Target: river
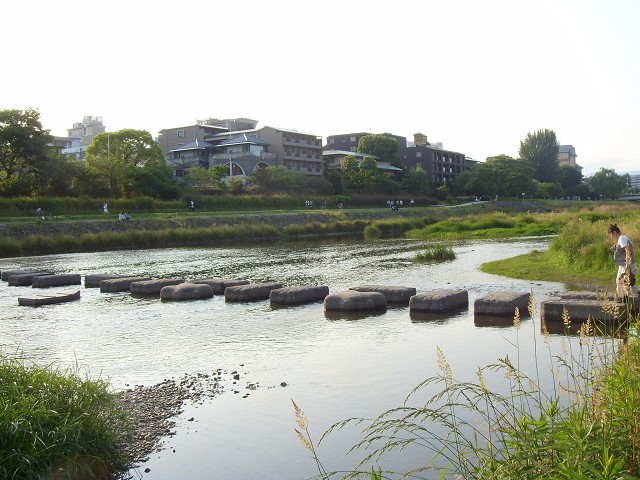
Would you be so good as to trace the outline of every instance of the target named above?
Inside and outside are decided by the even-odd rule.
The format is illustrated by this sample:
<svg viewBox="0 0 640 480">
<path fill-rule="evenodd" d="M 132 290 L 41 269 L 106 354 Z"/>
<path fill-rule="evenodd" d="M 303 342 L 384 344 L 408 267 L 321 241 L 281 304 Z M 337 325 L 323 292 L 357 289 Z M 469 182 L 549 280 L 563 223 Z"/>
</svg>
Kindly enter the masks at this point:
<svg viewBox="0 0 640 480">
<path fill-rule="evenodd" d="M 365 241 L 320 239 L 311 241 L 229 247 L 123 251 L 0 259 L 0 270 L 34 269 L 65 273 L 108 273 L 184 279 L 218 277 L 244 279 L 254 282 L 279 282 L 285 285 L 328 285 L 332 294 L 362 284 L 413 286 L 419 291 L 460 288 L 469 291 L 469 309 L 429 321 L 411 318 L 408 307 L 397 307 L 356 319 L 326 316 L 321 303 L 273 309 L 267 301 L 228 304 L 221 295 L 205 301 L 163 303 L 156 299 L 133 298 L 127 293 L 106 293 L 82 287 L 80 301 L 36 308 L 18 306 L 17 296 L 34 295 L 34 288 L 0 285 L 0 352 L 21 355 L 36 362 L 74 368 L 92 377 L 108 378 L 114 389 L 153 384 L 188 374 L 224 372 L 224 392 L 200 404 L 186 404 L 184 412 L 177 420 L 176 435 L 165 439 L 163 449 L 133 471 L 133 476 L 161 480 L 180 478 L 258 479 L 305 479 L 317 474 L 316 465 L 293 431 L 297 428 L 291 401 L 295 401 L 309 418 L 309 429 L 316 442 L 330 424 L 351 417 L 372 417 L 389 408 L 400 406 L 413 387 L 438 371 L 436 348 L 441 347 L 457 378 L 473 380 L 475 370 L 508 353 L 513 356 L 515 329 L 511 326 L 483 326 L 474 324 L 473 300 L 498 290 L 532 292 L 538 304 L 552 293 L 565 291 L 564 284 L 514 280 L 479 272 L 480 263 L 545 249 L 549 239 L 528 239 L 512 241 L 462 241 L 451 244 L 457 259 L 445 263 L 423 264 L 412 261 L 416 252 L 424 248 L 424 242 L 404 239 Z M 327 470 L 352 468 L 360 458 L 359 454 L 344 455 L 360 434 L 347 430 L 325 440 L 317 450 Z M 541 339 L 534 319 L 523 320 L 520 348 L 525 367 L 535 368 L 532 352 Z M 407 464 L 400 456 L 382 467 L 401 468 Z"/>
</svg>

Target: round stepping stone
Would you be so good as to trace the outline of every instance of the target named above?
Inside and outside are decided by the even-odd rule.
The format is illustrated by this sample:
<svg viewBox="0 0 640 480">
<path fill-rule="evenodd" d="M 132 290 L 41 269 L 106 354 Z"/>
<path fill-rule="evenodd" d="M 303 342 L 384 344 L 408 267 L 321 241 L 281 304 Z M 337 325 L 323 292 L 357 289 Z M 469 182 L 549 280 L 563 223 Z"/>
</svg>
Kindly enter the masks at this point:
<svg viewBox="0 0 640 480">
<path fill-rule="evenodd" d="M 213 289 L 210 285 L 185 282 L 175 285 L 164 286 L 160 291 L 160 297 L 162 302 L 171 301 L 183 301 L 209 299 L 213 297 L 214 293 Z"/>
<path fill-rule="evenodd" d="M 386 309 L 387 305 L 386 297 L 382 293 L 376 292 L 361 292 L 354 290 L 349 290 L 326 296 L 324 303 L 324 308 L 328 311 L 335 311 L 358 312 Z"/>
</svg>

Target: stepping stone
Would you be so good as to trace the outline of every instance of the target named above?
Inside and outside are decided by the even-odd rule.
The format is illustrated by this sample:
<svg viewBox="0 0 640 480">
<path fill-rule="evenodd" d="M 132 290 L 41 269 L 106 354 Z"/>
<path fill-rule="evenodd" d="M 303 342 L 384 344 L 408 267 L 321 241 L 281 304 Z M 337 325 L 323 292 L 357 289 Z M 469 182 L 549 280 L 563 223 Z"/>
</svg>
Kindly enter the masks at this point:
<svg viewBox="0 0 640 480">
<path fill-rule="evenodd" d="M 23 286 L 32 285 L 33 278 L 40 276 L 51 276 L 55 274 L 51 272 L 43 272 L 35 273 L 28 273 L 9 275 L 8 278 L 8 286 Z"/>
<path fill-rule="evenodd" d="M 476 299 L 474 306 L 474 313 L 478 315 L 491 316 L 509 316 L 513 317 L 515 313 L 515 308 L 518 306 L 521 318 L 529 316 L 528 309 L 528 305 L 530 294 L 518 292 L 495 292 L 484 297 Z"/>
<path fill-rule="evenodd" d="M 410 312 L 419 312 L 436 313 L 445 312 L 462 308 L 468 306 L 468 292 L 465 290 L 437 290 L 439 291 L 423 292 L 411 297 L 409 301 Z"/>
<path fill-rule="evenodd" d="M 609 300 L 591 300 L 559 298 L 560 299 L 551 299 L 541 303 L 541 318 L 546 324 L 555 323 L 563 323 L 563 310 L 566 308 L 572 323 L 581 323 L 586 322 L 590 317 L 594 320 L 607 321 L 623 319 L 627 318 L 627 304 L 624 302 L 616 303 Z M 633 301 L 632 311 L 638 311 L 638 301 L 637 298 Z"/>
<path fill-rule="evenodd" d="M 214 294 L 224 294 L 226 288 L 231 286 L 246 285 L 250 283 L 249 281 L 245 280 L 226 279 L 220 278 L 210 278 L 206 279 L 201 279 L 191 280 L 191 283 L 200 284 L 205 284 L 210 285 L 213 289 Z"/>
<path fill-rule="evenodd" d="M 225 301 L 234 301 L 239 302 L 248 301 L 263 300 L 268 299 L 272 290 L 283 288 L 282 283 L 257 283 L 253 284 L 247 284 L 227 287 L 224 291 Z"/>
<path fill-rule="evenodd" d="M 140 281 L 151 280 L 150 278 L 144 277 L 125 277 L 123 278 L 105 279 L 100 282 L 100 291 L 104 293 L 125 292 L 131 291 L 130 290 L 132 283 Z"/>
<path fill-rule="evenodd" d="M 32 283 L 32 288 L 45 288 L 49 287 L 60 286 L 81 285 L 81 274 L 55 274 L 53 275 L 38 276 L 33 278 Z"/>
<path fill-rule="evenodd" d="M 147 296 L 152 296 L 159 297 L 161 291 L 163 287 L 168 286 L 176 285 L 184 283 L 184 279 L 153 279 L 151 280 L 138 281 L 131 283 L 130 289 L 131 295 L 140 297 Z"/>
<path fill-rule="evenodd" d="M 162 302 L 175 301 L 199 300 L 212 298 L 214 294 L 213 288 L 209 285 L 205 283 L 198 284 L 186 282 L 175 285 L 166 286 L 161 289 L 160 296 Z"/>
<path fill-rule="evenodd" d="M 86 274 L 85 277 L 85 288 L 100 288 L 100 282 L 107 279 L 126 278 L 129 276 L 125 275 L 101 274 Z"/>
<path fill-rule="evenodd" d="M 329 294 L 329 286 L 292 286 L 272 290 L 269 297 L 271 304 L 297 305 L 322 300 Z"/>
<path fill-rule="evenodd" d="M 328 311 L 335 311 L 358 312 L 386 309 L 387 305 L 387 301 L 385 295 L 379 292 L 362 292 L 355 290 L 349 290 L 326 296 L 324 303 L 324 308 Z"/>
<path fill-rule="evenodd" d="M 371 285 L 366 285 L 362 286 L 352 287 L 349 289 L 362 292 L 377 292 L 381 293 L 385 296 L 387 303 L 396 303 L 408 305 L 411 297 L 416 295 L 416 289 L 411 287 L 397 286 Z"/>
<path fill-rule="evenodd" d="M 72 292 L 61 292 L 48 295 L 41 295 L 33 297 L 18 297 L 18 304 L 22 306 L 38 306 L 55 304 L 74 301 L 80 299 L 80 289 Z"/>
<path fill-rule="evenodd" d="M 14 275 L 28 274 L 33 273 L 38 273 L 32 270 L 4 270 L 6 271 L 2 271 L 1 276 L 2 281 L 8 281 L 9 276 Z"/>
</svg>

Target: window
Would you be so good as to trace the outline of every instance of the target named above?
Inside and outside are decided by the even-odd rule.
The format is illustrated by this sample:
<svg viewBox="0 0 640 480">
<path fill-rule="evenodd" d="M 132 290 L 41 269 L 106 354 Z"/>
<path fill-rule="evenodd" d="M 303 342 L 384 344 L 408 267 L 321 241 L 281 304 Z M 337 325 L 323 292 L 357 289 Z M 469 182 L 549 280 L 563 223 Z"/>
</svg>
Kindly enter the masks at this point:
<svg viewBox="0 0 640 480">
<path fill-rule="evenodd" d="M 352 147 L 354 146 L 350 147 L 350 151 L 355 152 L 356 152 L 356 147 Z"/>
<path fill-rule="evenodd" d="M 421 151 L 417 151 L 416 153 L 416 157 L 422 157 L 422 153 Z"/>
<path fill-rule="evenodd" d="M 355 142 L 356 141 L 356 137 L 355 136 L 351 136 L 350 139 L 351 142 Z"/>
<path fill-rule="evenodd" d="M 177 133 L 177 137 L 179 138 L 183 138 L 185 137 L 185 133 L 184 130 L 178 130 Z"/>
</svg>

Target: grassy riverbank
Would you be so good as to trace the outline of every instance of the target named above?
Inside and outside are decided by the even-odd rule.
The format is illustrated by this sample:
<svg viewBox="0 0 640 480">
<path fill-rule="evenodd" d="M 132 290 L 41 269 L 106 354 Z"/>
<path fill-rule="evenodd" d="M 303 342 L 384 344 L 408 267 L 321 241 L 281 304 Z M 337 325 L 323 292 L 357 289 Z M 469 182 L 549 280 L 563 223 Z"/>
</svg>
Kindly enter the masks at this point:
<svg viewBox="0 0 640 480">
<path fill-rule="evenodd" d="M 122 454 L 118 446 L 126 427 L 126 415 L 118 406 L 113 395 L 108 392 L 108 381 L 82 379 L 73 372 L 59 371 L 53 367 L 29 365 L 20 359 L 0 357 L 0 478 L 18 480 L 54 478 L 59 479 L 109 479 L 114 471 L 125 471 L 128 467 L 128 461 Z"/>
</svg>

